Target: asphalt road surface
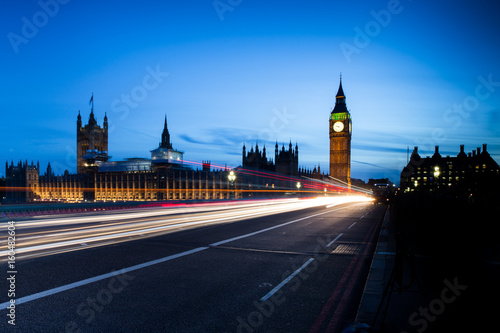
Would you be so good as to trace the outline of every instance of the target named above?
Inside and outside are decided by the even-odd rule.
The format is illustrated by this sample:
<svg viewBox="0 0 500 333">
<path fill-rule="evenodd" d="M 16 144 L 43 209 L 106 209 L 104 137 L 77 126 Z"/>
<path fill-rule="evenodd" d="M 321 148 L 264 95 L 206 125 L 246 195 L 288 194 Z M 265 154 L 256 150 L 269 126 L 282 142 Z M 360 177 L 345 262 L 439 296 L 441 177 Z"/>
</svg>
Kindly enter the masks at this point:
<svg viewBox="0 0 500 333">
<path fill-rule="evenodd" d="M 107 215 L 92 214 L 17 221 L 15 273 L 11 274 L 6 258 L 7 221 L 1 222 L 5 226 L 4 239 L 0 242 L 2 254 L 0 269 L 4 277 L 0 294 L 2 320 L 0 331 L 35 332 L 339 332 L 354 319 L 366 278 L 371 257 L 386 207 L 368 202 L 332 202 L 325 199 L 295 200 L 255 203 L 245 205 L 213 206 L 164 210 L 148 210 Z M 10 324 L 12 309 L 10 299 L 15 300 L 15 326 Z M 15 297 L 8 295 L 12 280 L 6 280 L 14 274 Z"/>
</svg>

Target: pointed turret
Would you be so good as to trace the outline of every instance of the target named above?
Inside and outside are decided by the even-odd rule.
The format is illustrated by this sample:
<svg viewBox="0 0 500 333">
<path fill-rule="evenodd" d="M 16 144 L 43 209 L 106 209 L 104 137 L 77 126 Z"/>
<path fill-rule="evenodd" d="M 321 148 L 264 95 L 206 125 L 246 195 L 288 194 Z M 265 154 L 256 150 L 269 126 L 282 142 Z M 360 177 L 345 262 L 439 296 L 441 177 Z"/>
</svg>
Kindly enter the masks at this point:
<svg viewBox="0 0 500 333">
<path fill-rule="evenodd" d="M 82 127 L 82 119 L 80 114 L 80 110 L 78 111 L 77 122 L 77 129 Z"/>
<path fill-rule="evenodd" d="M 172 149 L 172 145 L 170 141 L 170 135 L 168 130 L 167 121 L 167 117 L 165 114 L 164 127 L 162 134 L 162 140 L 160 144 L 160 147 L 163 148 Z"/>
<path fill-rule="evenodd" d="M 104 120 L 103 124 L 103 128 L 107 130 L 108 128 L 108 122 L 107 113 L 105 112 Z"/>
<path fill-rule="evenodd" d="M 49 161 L 47 168 L 46 173 L 45 175 L 51 177 L 49 176 L 54 176 L 50 162 Z"/>
<path fill-rule="evenodd" d="M 164 126 L 163 131 L 161 136 L 161 140 L 157 149 L 151 150 L 151 155 L 152 163 L 157 167 L 163 168 L 168 166 L 169 168 L 172 164 L 183 165 L 183 156 L 184 152 L 176 150 L 174 150 L 172 144 L 170 140 L 170 134 L 168 128 L 167 120 L 167 116 L 165 113 Z"/>
<path fill-rule="evenodd" d="M 89 121 L 88 124 L 91 125 L 97 125 L 97 120 L 96 122 L 95 117 L 93 111 L 93 107 L 91 110 L 91 112 L 89 117 Z"/>
<path fill-rule="evenodd" d="M 333 113 L 348 112 L 346 105 L 346 98 L 343 90 L 342 83 L 342 76 L 340 76 L 340 82 L 338 91 L 336 97 L 336 101 L 335 106 L 332 112 Z"/>
<path fill-rule="evenodd" d="M 342 82 L 342 76 L 340 76 L 340 83 L 339 88 L 337 93 L 336 98 L 344 98 L 345 100 L 345 95 L 343 91 Z"/>
</svg>

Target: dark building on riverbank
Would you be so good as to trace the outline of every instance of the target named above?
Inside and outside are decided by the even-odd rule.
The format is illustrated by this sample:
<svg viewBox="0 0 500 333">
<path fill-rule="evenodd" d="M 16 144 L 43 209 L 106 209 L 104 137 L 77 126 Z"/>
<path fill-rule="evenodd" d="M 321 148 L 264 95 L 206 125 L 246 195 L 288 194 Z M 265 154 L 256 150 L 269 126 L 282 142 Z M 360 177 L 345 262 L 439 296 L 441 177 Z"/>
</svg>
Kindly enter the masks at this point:
<svg viewBox="0 0 500 333">
<path fill-rule="evenodd" d="M 500 171 L 499 166 L 487 151 L 487 145 L 483 143 L 482 151 L 480 147 L 465 154 L 464 145 L 460 145 L 460 153 L 456 156 L 447 156 L 443 157 L 439 152 L 439 146 L 435 146 L 435 153 L 430 157 L 422 158 L 418 152 L 418 147 L 414 148 L 410 160 L 401 173 L 400 184 L 401 189 L 405 192 L 423 192 L 446 193 L 456 196 L 467 196 L 486 193 L 495 188 L 495 184 L 498 184 L 500 179 Z"/>
</svg>

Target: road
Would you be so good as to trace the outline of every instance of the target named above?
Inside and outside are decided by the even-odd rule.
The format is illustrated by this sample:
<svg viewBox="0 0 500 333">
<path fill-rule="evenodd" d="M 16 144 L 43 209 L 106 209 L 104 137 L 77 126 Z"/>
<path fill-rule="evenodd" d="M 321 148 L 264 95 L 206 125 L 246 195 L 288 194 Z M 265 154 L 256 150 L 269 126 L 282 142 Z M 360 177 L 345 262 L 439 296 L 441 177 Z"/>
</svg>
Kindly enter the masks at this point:
<svg viewBox="0 0 500 333">
<path fill-rule="evenodd" d="M 379 225 L 385 212 L 385 206 L 374 205 L 370 202 L 342 202 L 325 199 L 317 199 L 246 203 L 241 205 L 207 206 L 129 212 L 109 215 L 96 214 L 17 221 L 15 300 L 15 326 L 18 332 L 326 332 L 338 332 L 354 318 L 364 284 Z M 0 293 L 2 327 L 13 329 L 8 323 L 9 285 L 4 283 L 5 292 Z M 2 255 L 1 270 L 7 275 L 7 263 Z"/>
</svg>

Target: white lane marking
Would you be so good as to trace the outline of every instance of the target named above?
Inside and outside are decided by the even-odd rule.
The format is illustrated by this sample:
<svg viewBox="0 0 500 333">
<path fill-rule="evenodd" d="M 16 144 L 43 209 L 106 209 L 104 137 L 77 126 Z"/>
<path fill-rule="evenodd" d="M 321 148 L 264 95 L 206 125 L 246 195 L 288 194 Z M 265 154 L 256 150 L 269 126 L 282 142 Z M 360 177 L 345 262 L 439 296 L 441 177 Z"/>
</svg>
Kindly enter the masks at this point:
<svg viewBox="0 0 500 333">
<path fill-rule="evenodd" d="M 326 248 L 330 247 L 330 246 L 342 236 L 343 236 L 343 233 L 340 234 L 334 239 L 332 241 L 326 245 Z"/>
<path fill-rule="evenodd" d="M 360 220 L 364 218 L 364 217 L 372 210 L 368 211 L 359 218 Z"/>
<path fill-rule="evenodd" d="M 27 296 L 19 298 L 15 300 L 15 304 L 17 305 L 55 294 L 85 285 L 112 277 L 118 275 L 126 273 L 171 260 L 195 253 L 208 249 L 208 247 L 200 247 L 194 249 L 151 261 L 108 273 L 65 285 Z M 0 310 L 6 309 L 10 305 L 10 301 L 0 304 Z"/>
<path fill-rule="evenodd" d="M 355 222 L 351 224 L 348 228 L 349 229 L 350 229 L 358 222 Z"/>
<path fill-rule="evenodd" d="M 313 261 L 314 261 L 314 258 L 310 258 L 299 268 L 279 284 L 268 293 L 259 300 L 261 301 L 265 301 L 271 297 L 280 289 L 287 283 L 292 279 Z"/>
<path fill-rule="evenodd" d="M 271 227 L 250 233 L 235 237 L 221 241 L 210 244 L 210 246 L 216 246 L 231 242 L 237 240 L 245 238 L 256 235 L 257 234 L 268 231 L 285 226 L 291 224 L 307 219 L 317 216 L 322 215 L 346 208 L 347 207 L 342 207 L 344 208 L 339 208 L 334 210 L 330 210 L 325 212 L 315 214 L 298 219 L 287 222 Z"/>
<path fill-rule="evenodd" d="M 118 275 L 140 269 L 161 263 L 199 252 L 209 249 L 209 247 L 200 247 L 194 249 L 169 256 L 133 266 L 94 277 L 72 283 L 23 297 L 16 299 L 16 305 L 28 302 L 65 291 L 105 279 Z M 293 223 L 298 222 L 313 217 L 329 213 L 346 208 L 346 207 L 341 208 L 308 216 L 255 232 L 247 234 L 211 244 L 211 246 L 215 246 L 236 240 L 248 237 L 267 231 Z M 311 258 L 298 270 L 283 282 L 271 291 L 269 297 L 290 280 L 304 268 L 314 259 Z M 6 309 L 10 305 L 10 301 L 0 304 L 0 310 Z"/>
</svg>

